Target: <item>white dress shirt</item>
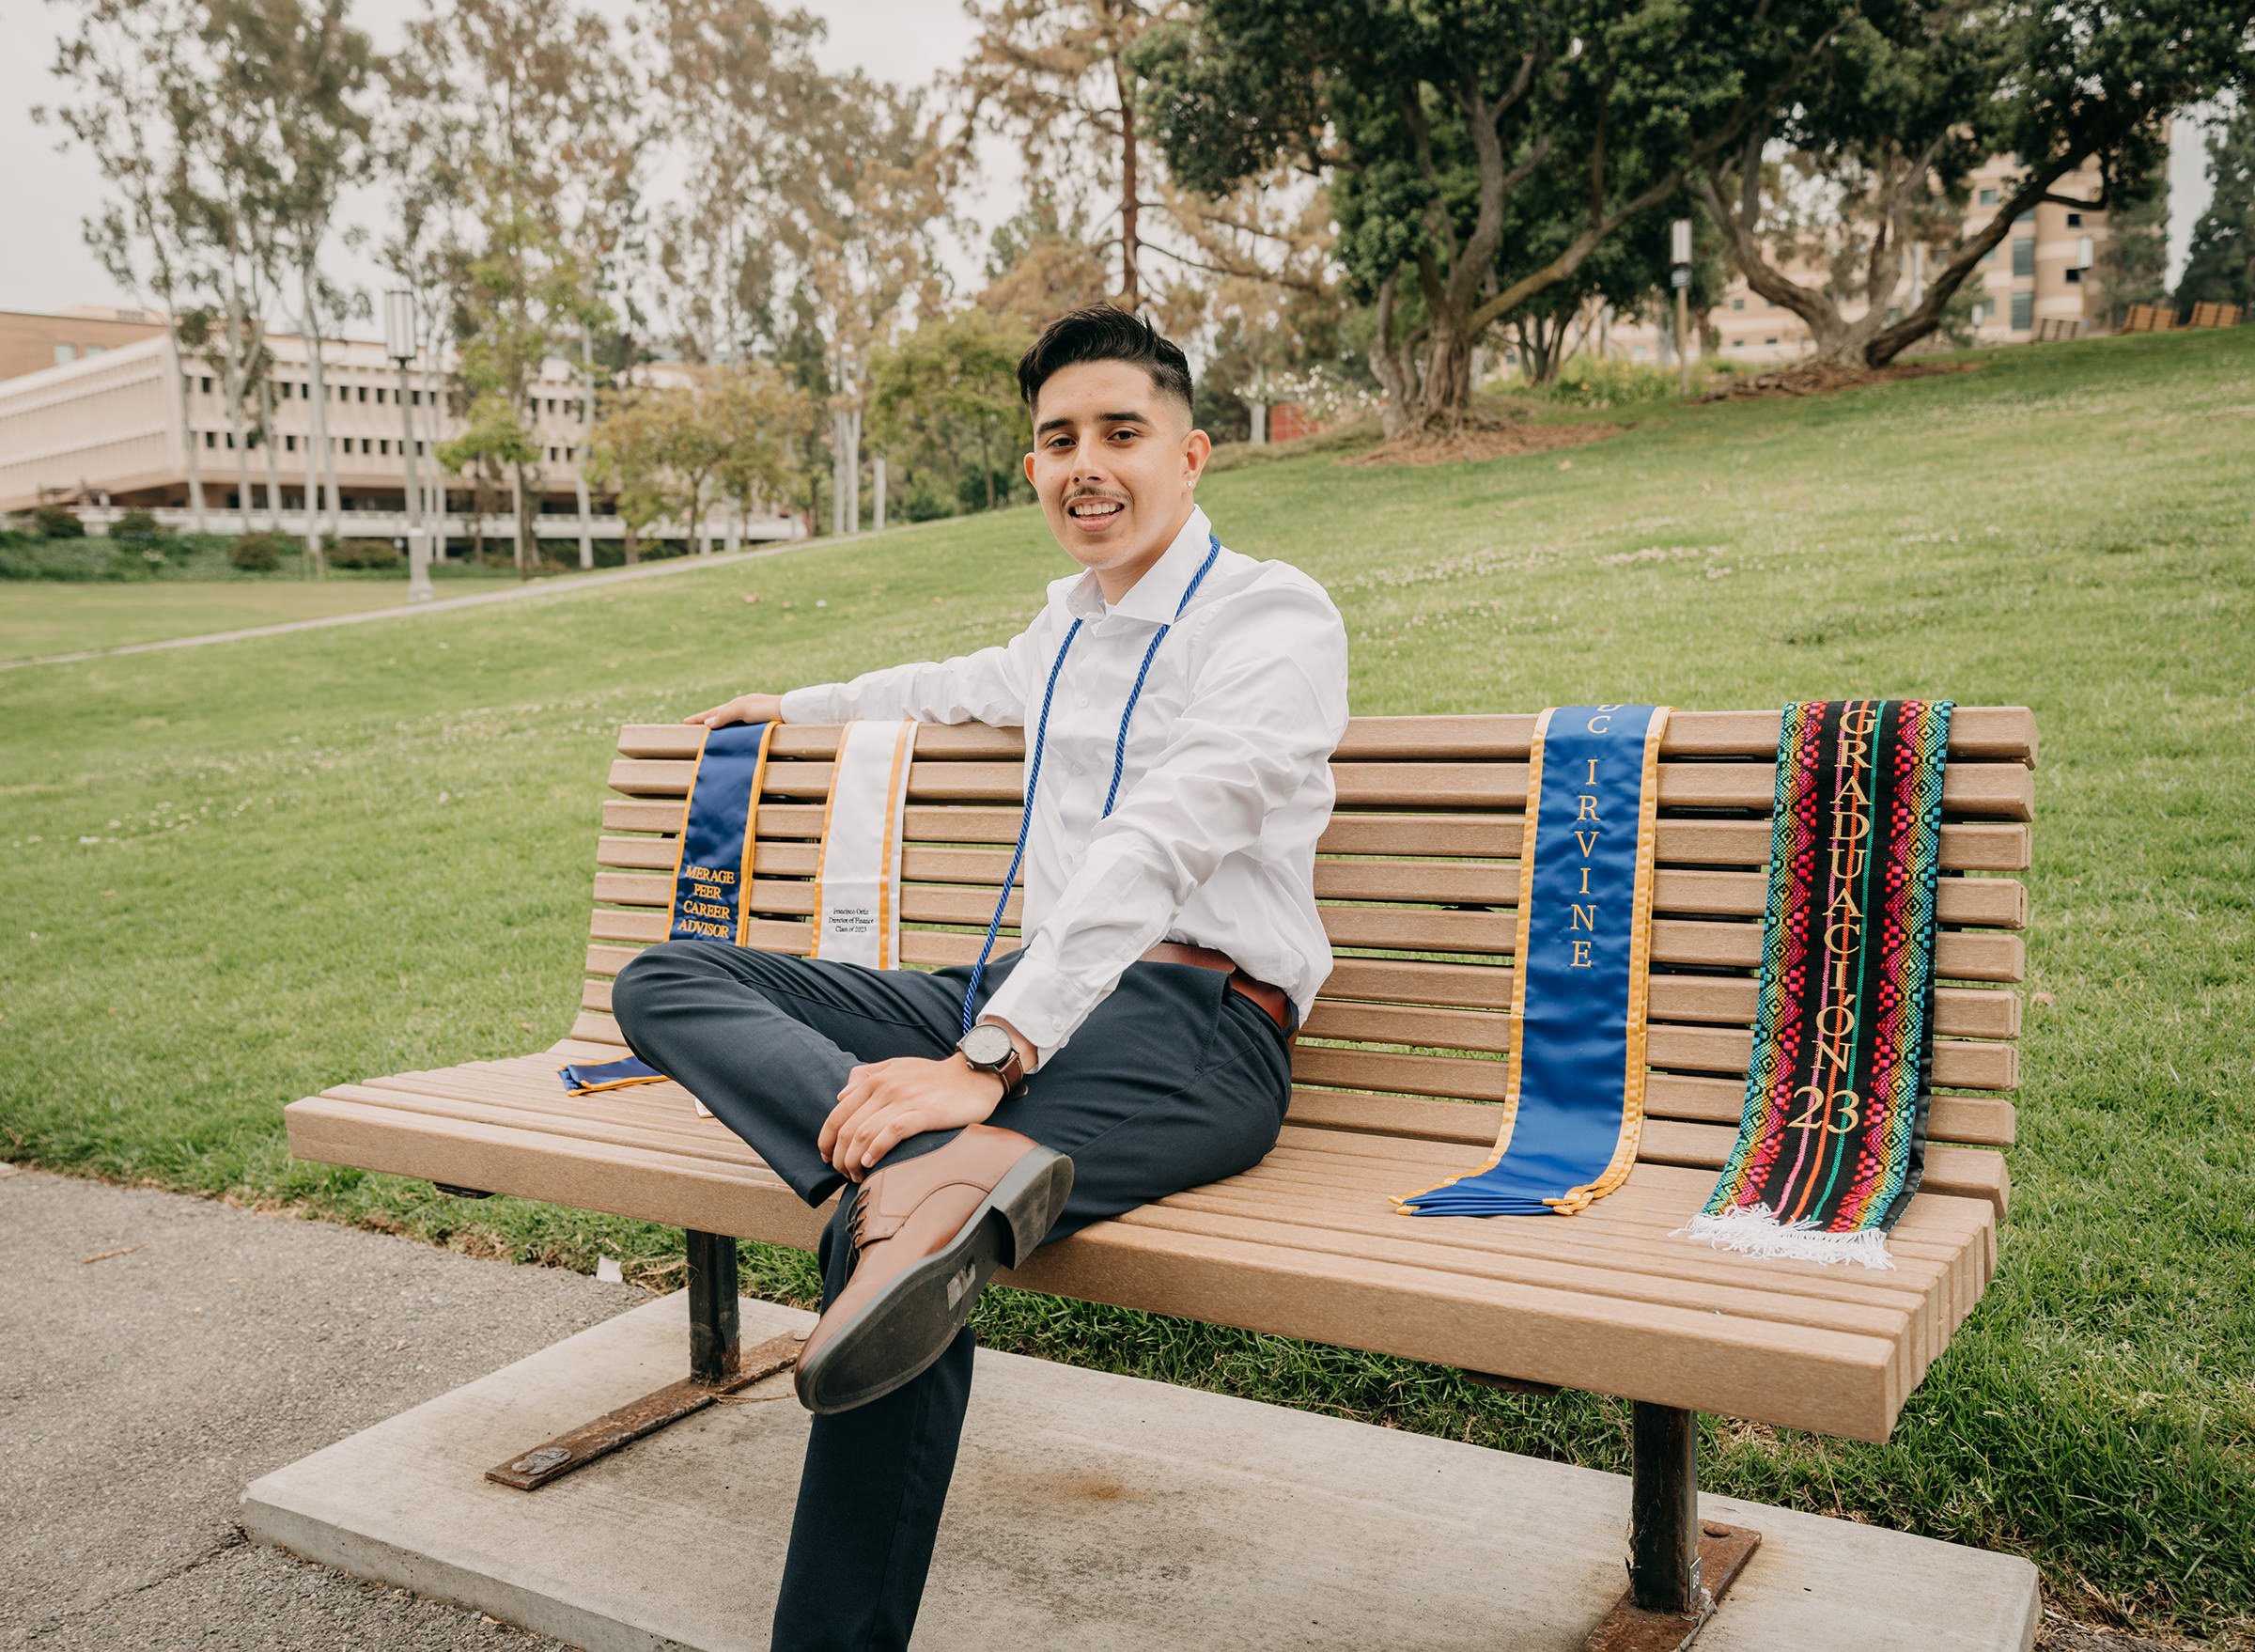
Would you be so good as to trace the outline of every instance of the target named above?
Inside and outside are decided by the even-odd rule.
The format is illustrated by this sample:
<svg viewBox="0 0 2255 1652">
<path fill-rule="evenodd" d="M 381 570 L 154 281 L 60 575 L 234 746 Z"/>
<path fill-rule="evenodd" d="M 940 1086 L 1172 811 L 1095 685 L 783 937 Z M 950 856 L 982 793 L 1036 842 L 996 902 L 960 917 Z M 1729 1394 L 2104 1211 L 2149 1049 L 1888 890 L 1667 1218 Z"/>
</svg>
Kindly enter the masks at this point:
<svg viewBox="0 0 2255 1652">
<path fill-rule="evenodd" d="M 855 717 L 1023 725 L 1031 746 L 1050 669 L 1072 621 L 1082 620 L 1055 686 L 1025 854 L 1024 957 L 981 1013 L 1009 1021 L 1047 1060 L 1111 992 L 1127 966 L 1162 938 L 1222 950 L 1252 975 L 1283 989 L 1305 1021 L 1332 959 L 1312 889 L 1314 851 L 1335 800 L 1329 761 L 1347 725 L 1347 645 L 1341 616 L 1321 585 L 1295 567 L 1222 550 L 1177 622 L 1176 605 L 1209 549 L 1209 520 L 1195 507 L 1174 540 L 1117 603 L 1107 603 L 1093 570 L 1051 581 L 1041 611 L 1010 642 L 939 662 L 903 664 L 782 695 L 786 723 L 841 723 Z M 1155 630 L 1171 620 L 1132 715 L 1119 792 L 1111 817 L 1100 819 L 1123 708 Z"/>
</svg>

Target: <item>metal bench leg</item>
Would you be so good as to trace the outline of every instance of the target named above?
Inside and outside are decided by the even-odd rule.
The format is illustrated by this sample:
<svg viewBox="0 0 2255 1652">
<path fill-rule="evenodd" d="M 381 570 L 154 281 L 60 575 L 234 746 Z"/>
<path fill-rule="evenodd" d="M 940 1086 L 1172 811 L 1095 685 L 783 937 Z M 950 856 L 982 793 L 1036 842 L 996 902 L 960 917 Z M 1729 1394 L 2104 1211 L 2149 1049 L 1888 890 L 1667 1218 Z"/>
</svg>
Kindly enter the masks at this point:
<svg viewBox="0 0 2255 1652">
<path fill-rule="evenodd" d="M 1586 1642 L 1587 1652 L 1674 1652 L 1690 1644 L 1761 1541 L 1758 1532 L 1699 1520 L 1697 1510 L 1697 1416 L 1690 1410 L 1632 1401 L 1632 1481 L 1628 1566 L 1630 1588 Z"/>
<path fill-rule="evenodd" d="M 687 1290 L 691 1331 L 691 1374 L 485 1472 L 489 1480 L 531 1491 L 635 1440 L 704 1409 L 718 1399 L 792 1365 L 802 1337 L 786 1333 L 748 1350 L 740 1348 L 736 1239 L 727 1236 L 685 1229 L 689 1272 Z"/>
</svg>

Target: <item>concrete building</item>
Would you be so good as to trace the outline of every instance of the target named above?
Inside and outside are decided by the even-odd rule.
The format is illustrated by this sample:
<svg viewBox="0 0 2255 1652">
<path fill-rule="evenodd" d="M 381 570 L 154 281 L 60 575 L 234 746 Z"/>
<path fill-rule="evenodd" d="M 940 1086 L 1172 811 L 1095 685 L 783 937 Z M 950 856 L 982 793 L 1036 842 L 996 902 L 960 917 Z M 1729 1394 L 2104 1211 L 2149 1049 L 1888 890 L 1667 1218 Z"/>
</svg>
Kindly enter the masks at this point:
<svg viewBox="0 0 2255 1652">
<path fill-rule="evenodd" d="M 114 312 L 0 318 L 0 348 L 32 367 L 0 379 L 0 511 L 19 511 L 45 502 L 70 504 L 98 532 L 127 507 L 149 507 L 168 528 L 191 524 L 188 445 L 194 444 L 207 528 L 221 533 L 275 526 L 291 537 L 305 533 L 307 465 L 314 463 L 317 511 L 324 505 L 308 351 L 302 336 L 269 334 L 274 396 L 272 439 L 239 451 L 218 370 L 191 358 L 184 410 L 176 351 L 160 316 L 145 319 L 130 338 L 104 336 L 101 330 L 134 327 Z M 412 373 L 403 407 L 400 370 L 377 343 L 329 339 L 322 348 L 329 466 L 334 469 L 340 537 L 397 538 L 408 532 L 406 457 L 411 440 L 423 488 L 437 487 L 432 449 L 460 430 L 433 374 Z M 551 363 L 530 397 L 533 431 L 541 446 L 526 507 L 537 540 L 576 542 L 583 563 L 592 562 L 592 543 L 622 539 L 625 526 L 595 497 L 583 522 L 578 462 L 585 413 L 583 389 L 564 363 Z M 509 477 L 483 488 L 458 474 L 444 478 L 444 536 L 450 549 L 514 538 L 516 519 Z M 699 529 L 714 543 L 801 537 L 801 520 L 779 507 L 739 523 L 719 509 Z"/>
<path fill-rule="evenodd" d="M 2032 341 L 2039 334 L 2089 335 L 2107 331 L 2111 308 L 2092 272 L 2108 235 L 2106 211 L 2045 202 L 2021 216 L 1996 249 L 1983 260 L 1966 285 L 1976 292 L 1975 342 L 1984 345 Z M 1795 313 L 1753 291 L 1741 276 L 1734 278 L 1709 317 L 1722 361 L 1759 364 L 1795 360 L 1812 349 L 1810 332 Z M 1965 222 L 1968 232 L 1989 223 L 2018 169 L 2015 156 L 1995 156 L 1972 176 Z M 1606 329 L 1606 353 L 1638 362 L 1673 361 L 1671 345 L 1654 321 L 1614 322 Z M 1925 249 L 1913 248 L 1891 307 L 1907 308 L 1923 297 L 1929 276 Z M 2055 194 L 2096 199 L 2102 185 L 2095 162 L 2089 162 L 2055 185 Z M 1785 273 L 1801 285 L 1822 286 L 1825 272 L 1810 265 L 1791 265 Z M 1842 306 L 1850 319 L 1862 314 L 1860 302 Z"/>
</svg>

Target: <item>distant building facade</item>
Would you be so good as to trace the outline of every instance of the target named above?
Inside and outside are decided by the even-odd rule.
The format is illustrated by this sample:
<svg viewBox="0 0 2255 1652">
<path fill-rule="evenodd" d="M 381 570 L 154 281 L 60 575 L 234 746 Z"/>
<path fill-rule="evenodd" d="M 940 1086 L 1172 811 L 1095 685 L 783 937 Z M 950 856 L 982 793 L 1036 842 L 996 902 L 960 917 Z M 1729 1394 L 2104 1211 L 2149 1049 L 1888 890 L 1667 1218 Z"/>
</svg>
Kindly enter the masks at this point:
<svg viewBox="0 0 2255 1652">
<path fill-rule="evenodd" d="M 222 532 L 274 525 L 268 487 L 273 487 L 282 532 L 303 533 L 308 461 L 314 461 L 317 511 L 324 507 L 309 351 L 300 335 L 269 334 L 273 394 L 270 439 L 239 451 L 218 370 L 192 357 L 183 412 L 176 351 L 161 317 L 141 325 L 137 335 L 115 343 L 90 331 L 97 323 L 70 313 L 0 318 L 0 346 L 39 365 L 0 379 L 0 511 L 20 511 L 46 502 L 82 507 L 97 528 L 115 510 L 136 507 L 155 509 L 169 525 L 186 525 L 190 504 L 188 449 L 193 443 L 208 523 Z M 431 373 L 411 373 L 404 408 L 399 367 L 373 342 L 325 339 L 322 350 L 328 453 L 338 493 L 338 528 L 344 537 L 396 538 L 408 530 L 408 455 L 411 442 L 422 488 L 439 486 L 432 451 L 461 429 Z M 526 505 L 537 539 L 617 539 L 625 530 L 598 495 L 582 521 L 579 460 L 584 439 L 584 389 L 562 363 L 552 363 L 529 396 L 530 426 L 540 447 Z M 444 529 L 450 544 L 512 537 L 516 521 L 509 476 L 484 485 L 459 475 L 444 476 Z M 798 519 L 778 509 L 739 524 L 716 512 L 711 528 L 719 539 L 793 538 L 801 531 Z"/>
<path fill-rule="evenodd" d="M 1974 294 L 1974 342 L 1984 345 L 2031 341 L 2041 334 L 2090 335 L 2107 331 L 2112 308 L 2093 272 L 2109 234 L 2105 210 L 2044 202 L 2020 216 L 1966 283 Z M 1796 360 L 1813 349 L 1809 330 L 1795 313 L 1753 291 L 1742 276 L 1734 276 L 1708 318 L 1720 361 L 1760 364 Z M 1965 223 L 1969 232 L 1988 224 L 2019 172 L 2016 156 L 1995 156 L 1971 176 Z M 1655 363 L 1673 359 L 1668 339 L 1653 321 L 1615 322 L 1605 331 L 1607 354 Z M 1905 311 L 1922 300 L 1931 273 L 1924 248 L 1913 247 L 1890 308 Z M 2053 186 L 2060 195 L 2095 199 L 2101 192 L 2100 169 L 2091 160 Z M 1798 284 L 1822 287 L 1826 272 L 1810 265 L 1790 265 L 1784 272 Z M 1851 319 L 1863 312 L 1860 303 L 1849 302 L 1842 309 Z"/>
</svg>

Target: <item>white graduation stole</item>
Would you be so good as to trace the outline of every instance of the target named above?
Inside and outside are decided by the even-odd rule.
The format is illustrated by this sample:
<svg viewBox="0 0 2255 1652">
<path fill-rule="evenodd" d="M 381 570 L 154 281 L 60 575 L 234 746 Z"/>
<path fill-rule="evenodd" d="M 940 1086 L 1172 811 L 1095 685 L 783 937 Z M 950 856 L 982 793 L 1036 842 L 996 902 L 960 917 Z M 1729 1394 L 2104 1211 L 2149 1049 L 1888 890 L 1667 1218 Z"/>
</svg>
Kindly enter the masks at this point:
<svg viewBox="0 0 2255 1652">
<path fill-rule="evenodd" d="M 813 957 L 881 968 L 898 967 L 899 894 L 905 803 L 917 723 L 856 720 L 846 724 L 833 767 L 816 881 Z"/>
</svg>

